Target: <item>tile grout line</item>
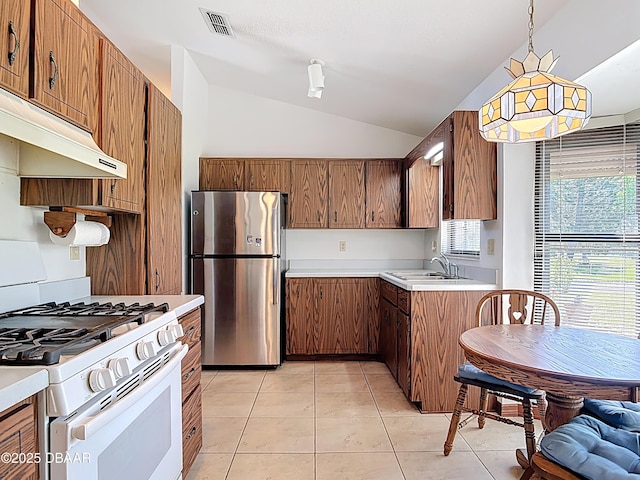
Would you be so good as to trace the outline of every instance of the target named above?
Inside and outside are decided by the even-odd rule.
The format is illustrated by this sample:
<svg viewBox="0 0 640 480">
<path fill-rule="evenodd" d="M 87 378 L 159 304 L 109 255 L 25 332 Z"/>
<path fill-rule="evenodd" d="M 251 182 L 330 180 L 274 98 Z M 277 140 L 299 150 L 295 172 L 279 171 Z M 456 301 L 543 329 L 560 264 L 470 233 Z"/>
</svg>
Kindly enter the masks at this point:
<svg viewBox="0 0 640 480">
<path fill-rule="evenodd" d="M 238 449 L 241 442 L 250 418 L 254 408 L 257 401 L 257 398 L 259 394 L 263 384 L 266 377 L 266 371 L 263 376 L 259 386 L 255 394 L 254 400 L 248 415 L 247 416 L 246 420 L 239 438 L 229 466 L 225 475 L 225 480 L 228 479 L 232 466 L 235 460 L 238 453 Z"/>
<path fill-rule="evenodd" d="M 398 457 L 397 453 L 392 441 L 381 412 L 375 395 L 372 388 L 367 375 L 363 370 L 365 380 L 372 396 L 381 422 L 395 458 L 403 478 L 406 480 L 406 476 L 403 469 Z"/>
</svg>

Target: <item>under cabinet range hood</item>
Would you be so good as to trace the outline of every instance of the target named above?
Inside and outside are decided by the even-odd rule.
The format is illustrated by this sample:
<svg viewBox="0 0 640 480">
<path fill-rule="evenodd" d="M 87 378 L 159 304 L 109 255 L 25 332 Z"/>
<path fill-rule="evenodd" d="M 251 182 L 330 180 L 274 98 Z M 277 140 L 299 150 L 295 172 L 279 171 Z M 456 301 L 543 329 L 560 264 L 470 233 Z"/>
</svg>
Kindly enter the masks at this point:
<svg viewBox="0 0 640 480">
<path fill-rule="evenodd" d="M 127 165 L 107 155 L 98 147 L 89 133 L 0 88 L 0 134 L 19 140 L 18 176 L 25 177 L 52 178 L 127 178 Z"/>
</svg>

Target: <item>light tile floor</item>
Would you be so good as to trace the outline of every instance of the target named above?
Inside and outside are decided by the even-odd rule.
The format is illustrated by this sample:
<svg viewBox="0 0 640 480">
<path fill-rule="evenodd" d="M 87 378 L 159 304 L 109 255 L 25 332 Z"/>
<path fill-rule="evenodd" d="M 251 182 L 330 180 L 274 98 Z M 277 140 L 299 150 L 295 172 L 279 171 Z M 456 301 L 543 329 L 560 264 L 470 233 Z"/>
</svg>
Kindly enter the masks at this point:
<svg viewBox="0 0 640 480">
<path fill-rule="evenodd" d="M 458 432 L 451 455 L 445 458 L 442 451 L 450 419 L 449 414 L 422 414 L 405 398 L 384 364 L 377 362 L 286 362 L 276 370 L 203 371 L 203 448 L 186 480 L 353 480 L 516 479 L 524 472 L 515 461 L 515 449 L 524 447 L 524 430 L 487 419 L 485 429 L 479 430 L 475 420 Z M 536 432 L 540 431 L 540 423 L 536 422 Z"/>
</svg>

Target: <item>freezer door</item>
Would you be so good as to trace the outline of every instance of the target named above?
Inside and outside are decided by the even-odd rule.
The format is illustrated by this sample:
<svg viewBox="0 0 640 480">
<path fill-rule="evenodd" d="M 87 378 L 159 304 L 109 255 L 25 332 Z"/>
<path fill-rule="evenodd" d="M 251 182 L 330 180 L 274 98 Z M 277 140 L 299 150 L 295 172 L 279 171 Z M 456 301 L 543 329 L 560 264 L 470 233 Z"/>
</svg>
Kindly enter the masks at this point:
<svg viewBox="0 0 640 480">
<path fill-rule="evenodd" d="M 202 365 L 277 365 L 281 364 L 280 327 L 280 258 L 211 258 L 193 259 L 193 293 L 203 294 L 205 298 L 202 327 Z"/>
<path fill-rule="evenodd" d="M 275 256 L 280 255 L 280 231 L 281 227 L 280 202 L 280 193 L 274 192 L 193 191 L 191 197 L 192 217 L 191 255 L 264 255 Z"/>
</svg>

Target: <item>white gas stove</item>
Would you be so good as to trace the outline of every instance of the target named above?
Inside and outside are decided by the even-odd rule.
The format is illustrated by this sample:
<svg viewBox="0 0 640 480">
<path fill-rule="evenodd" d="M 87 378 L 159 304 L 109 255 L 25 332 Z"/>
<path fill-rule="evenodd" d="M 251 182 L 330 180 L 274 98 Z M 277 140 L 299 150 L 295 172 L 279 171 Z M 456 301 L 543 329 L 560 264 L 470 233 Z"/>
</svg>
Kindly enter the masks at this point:
<svg viewBox="0 0 640 480">
<path fill-rule="evenodd" d="M 51 418 L 69 414 L 102 392 L 116 386 L 117 381 L 128 376 L 145 361 L 159 356 L 176 343 L 183 332 L 173 311 L 169 311 L 168 304 L 153 304 L 97 302 L 51 303 L 0 314 L 0 366 L 39 369 L 44 368 L 48 369 L 50 386 L 47 390 L 46 415 Z"/>
<path fill-rule="evenodd" d="M 198 306 L 202 301 L 201 297 L 165 296 L 134 296 L 90 297 L 88 279 L 74 279 L 48 283 L 41 282 L 45 277 L 37 246 L 34 242 L 0 241 L 0 376 L 13 379 L 15 372 L 40 375 L 45 369 L 49 379 L 48 386 L 38 394 L 39 477 L 45 480 L 120 480 L 125 477 L 146 480 L 176 480 L 181 477 L 182 459 L 182 419 L 181 364 L 188 348 L 178 338 L 184 335 L 176 317 Z"/>
</svg>

